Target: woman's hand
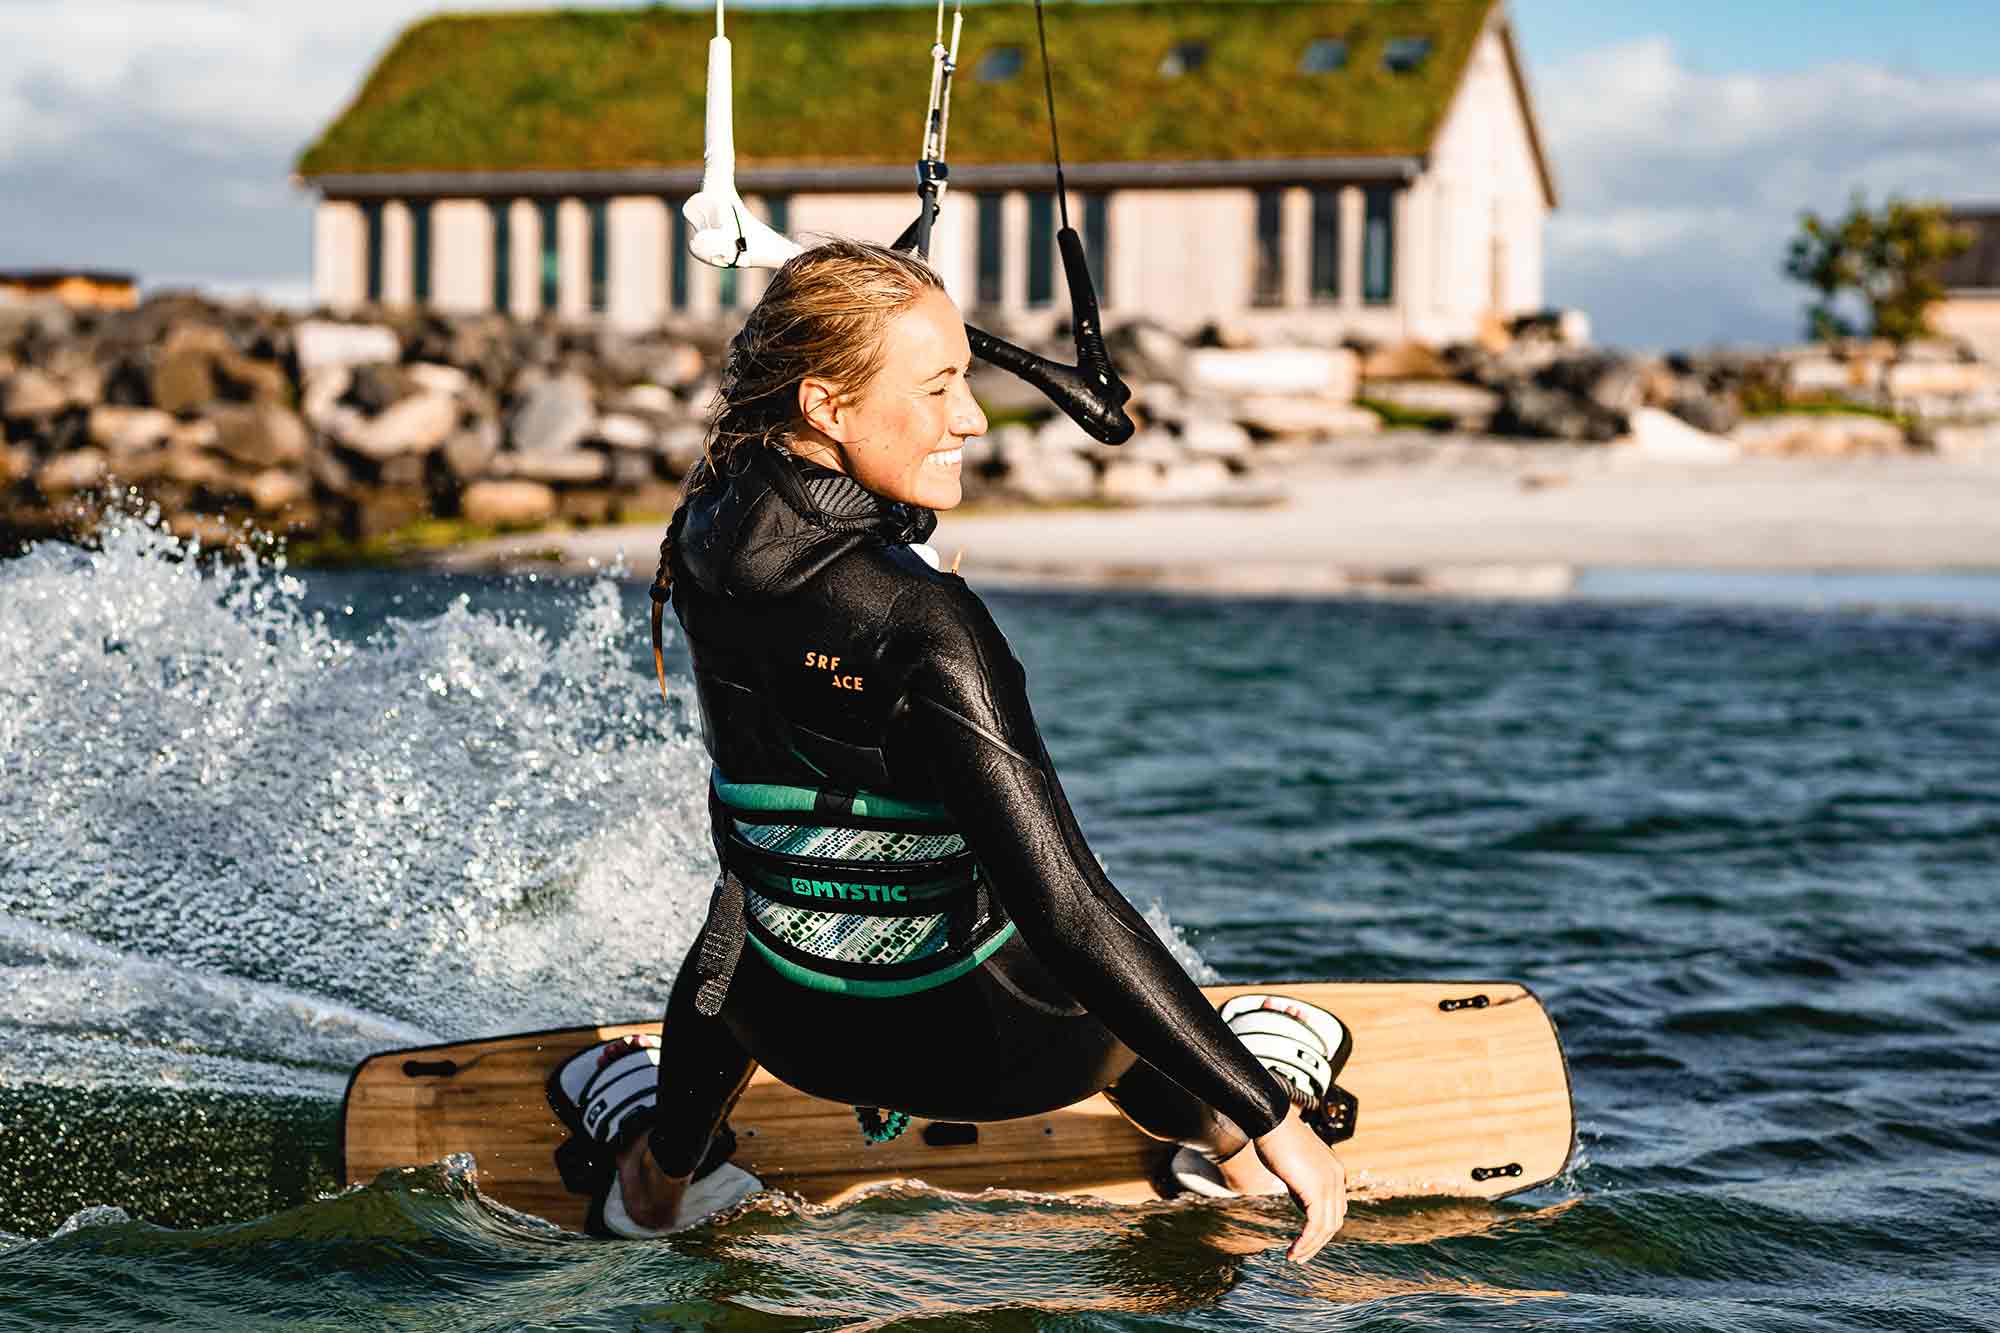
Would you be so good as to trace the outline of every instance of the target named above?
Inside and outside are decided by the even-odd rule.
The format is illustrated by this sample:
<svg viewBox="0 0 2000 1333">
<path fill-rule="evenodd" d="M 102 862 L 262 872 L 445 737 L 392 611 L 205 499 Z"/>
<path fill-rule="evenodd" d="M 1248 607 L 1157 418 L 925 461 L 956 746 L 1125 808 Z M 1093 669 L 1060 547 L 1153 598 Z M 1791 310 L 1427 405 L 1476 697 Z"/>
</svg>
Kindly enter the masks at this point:
<svg viewBox="0 0 2000 1333">
<path fill-rule="evenodd" d="M 1328 1146 L 1303 1122 L 1296 1108 L 1292 1108 L 1278 1126 L 1253 1141 L 1257 1158 L 1284 1186 L 1306 1214 L 1306 1224 L 1286 1254 L 1290 1261 L 1301 1264 L 1311 1259 L 1342 1226 L 1347 1209 L 1344 1167 Z"/>
</svg>

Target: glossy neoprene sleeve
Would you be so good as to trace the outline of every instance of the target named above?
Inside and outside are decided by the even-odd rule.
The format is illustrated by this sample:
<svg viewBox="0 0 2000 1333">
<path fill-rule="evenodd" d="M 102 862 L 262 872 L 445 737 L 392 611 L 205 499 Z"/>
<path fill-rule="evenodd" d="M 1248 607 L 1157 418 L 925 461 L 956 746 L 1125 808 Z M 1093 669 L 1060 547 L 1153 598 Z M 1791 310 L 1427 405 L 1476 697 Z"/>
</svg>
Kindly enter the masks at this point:
<svg viewBox="0 0 2000 1333">
<path fill-rule="evenodd" d="M 1142 918 L 1103 873 L 1077 826 L 1029 708 L 1025 675 L 981 601 L 955 580 L 912 587 L 898 597 L 888 621 L 912 664 L 897 753 L 928 769 L 929 784 L 947 807 L 988 875 L 993 889 L 1037 959 L 1075 998 L 1142 1059 L 1255 1138 L 1281 1121 L 1289 1104 L 1277 1079 L 1251 1055 Z"/>
</svg>

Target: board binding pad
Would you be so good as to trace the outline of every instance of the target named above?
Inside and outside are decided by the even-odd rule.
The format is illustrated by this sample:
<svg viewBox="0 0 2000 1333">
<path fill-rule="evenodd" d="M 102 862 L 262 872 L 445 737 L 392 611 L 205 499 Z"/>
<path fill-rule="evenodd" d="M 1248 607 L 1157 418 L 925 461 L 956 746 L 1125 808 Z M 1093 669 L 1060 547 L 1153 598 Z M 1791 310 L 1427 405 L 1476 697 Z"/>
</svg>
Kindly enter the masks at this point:
<svg viewBox="0 0 2000 1333">
<path fill-rule="evenodd" d="M 1566 1168 L 1574 1137 L 1574 1120 L 1561 1041 L 1537 997 L 1516 982 L 1274 982 L 1204 988 L 1212 1004 L 1255 993 L 1296 997 L 1337 1015 L 1350 1044 L 1337 1084 L 1354 1098 L 1353 1134 L 1336 1146 L 1357 1201 L 1415 1197 L 1498 1198 L 1544 1184 Z M 877 1146 L 864 1142 L 851 1107 L 799 1093 L 759 1069 L 729 1120 L 738 1142 L 732 1161 L 775 1189 L 818 1203 L 839 1203 L 883 1183 L 915 1179 L 940 1189 L 969 1192 L 998 1188 L 1135 1203 L 1159 1199 L 1173 1147 L 1142 1135 L 1100 1095 L 1047 1114 L 979 1124 L 914 1119 L 902 1137 Z M 383 1052 L 365 1059 L 351 1076 L 340 1119 L 344 1180 L 364 1184 L 386 1169 L 428 1164 L 460 1151 L 474 1156 L 480 1192 L 506 1205 L 582 1231 L 589 1201 L 564 1190 L 554 1155 L 569 1133 L 549 1109 L 543 1086 L 552 1070 L 579 1050 L 628 1034 L 660 1032 L 657 1022 L 561 1029 Z"/>
</svg>

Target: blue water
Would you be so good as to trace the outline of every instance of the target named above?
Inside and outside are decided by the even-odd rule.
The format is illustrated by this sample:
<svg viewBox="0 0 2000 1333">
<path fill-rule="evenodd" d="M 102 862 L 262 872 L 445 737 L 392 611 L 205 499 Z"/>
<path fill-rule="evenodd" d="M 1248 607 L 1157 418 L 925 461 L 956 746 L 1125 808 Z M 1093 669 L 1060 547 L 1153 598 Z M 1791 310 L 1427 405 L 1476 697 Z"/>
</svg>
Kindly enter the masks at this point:
<svg viewBox="0 0 2000 1333">
<path fill-rule="evenodd" d="M 703 771 L 684 674 L 658 699 L 636 584 L 205 567 L 138 525 L 91 553 L 45 546 L 0 567 L 0 1327 L 1202 1329 L 1322 1328 L 1982 1329 L 2000 1326 L 2000 906 L 2000 619 L 1930 593 L 1777 601 L 1651 585 L 1548 605 L 1184 599 L 1127 594 L 993 594 L 1085 828 L 1116 881 L 1187 940 L 1191 965 L 1225 978 L 1511 976 L 1533 984 L 1559 1024 L 1571 1062 L 1581 1144 L 1567 1176 L 1515 1201 L 1358 1205 L 1342 1238 L 1304 1269 L 1279 1257 L 1296 1219 L 1282 1202 L 1127 1208 L 899 1190 L 829 1211 L 770 1196 L 725 1221 L 656 1244 L 593 1244 L 482 1199 L 460 1161 L 344 1191 L 333 1178 L 332 1128 L 346 1071 L 372 1049 L 656 1011 L 706 892 Z"/>
</svg>

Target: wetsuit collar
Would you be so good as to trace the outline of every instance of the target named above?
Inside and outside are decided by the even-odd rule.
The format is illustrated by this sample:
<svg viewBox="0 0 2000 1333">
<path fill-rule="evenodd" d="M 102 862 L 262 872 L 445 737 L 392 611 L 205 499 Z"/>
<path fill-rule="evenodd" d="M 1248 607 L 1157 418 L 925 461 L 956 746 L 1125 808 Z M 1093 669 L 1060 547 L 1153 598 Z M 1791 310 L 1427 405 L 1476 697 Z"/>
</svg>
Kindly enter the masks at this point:
<svg viewBox="0 0 2000 1333">
<path fill-rule="evenodd" d="M 677 547 L 688 576 L 714 592 L 737 596 L 782 596 L 794 591 L 841 556 L 871 544 L 893 545 L 925 540 L 937 525 L 933 511 L 881 498 L 849 477 L 778 449 L 760 449 L 742 472 L 697 494 L 682 507 Z"/>
</svg>

